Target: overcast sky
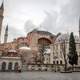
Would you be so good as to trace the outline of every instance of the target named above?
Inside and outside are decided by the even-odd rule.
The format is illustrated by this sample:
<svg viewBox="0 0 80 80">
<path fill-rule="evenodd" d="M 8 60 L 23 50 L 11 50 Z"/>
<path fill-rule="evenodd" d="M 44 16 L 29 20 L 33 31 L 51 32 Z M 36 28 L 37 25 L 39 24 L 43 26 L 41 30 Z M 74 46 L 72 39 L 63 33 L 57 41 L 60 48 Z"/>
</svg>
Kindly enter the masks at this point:
<svg viewBox="0 0 80 80">
<path fill-rule="evenodd" d="M 74 32 L 76 33 L 74 34 L 78 34 L 78 25 L 80 13 L 80 0 L 4 0 L 4 5 L 5 9 L 4 13 L 3 30 L 3 34 L 4 32 L 4 30 L 7 24 L 9 25 L 9 36 L 8 40 L 11 40 L 17 37 L 22 36 L 26 36 L 26 34 L 34 28 L 39 27 L 40 27 L 40 26 L 46 30 L 51 32 L 55 34 L 59 33 L 57 32 L 63 32 L 61 33 L 65 32 L 65 33 L 73 31 Z M 3 2 L 0 0 L 0 4 L 1 3 Z"/>
</svg>

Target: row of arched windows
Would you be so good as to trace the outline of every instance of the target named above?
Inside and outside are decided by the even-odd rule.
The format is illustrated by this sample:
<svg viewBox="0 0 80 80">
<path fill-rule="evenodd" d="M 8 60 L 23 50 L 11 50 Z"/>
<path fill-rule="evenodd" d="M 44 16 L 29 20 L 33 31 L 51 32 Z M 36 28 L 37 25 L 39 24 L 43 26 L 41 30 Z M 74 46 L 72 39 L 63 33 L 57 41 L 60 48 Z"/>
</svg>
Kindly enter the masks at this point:
<svg viewBox="0 0 80 80">
<path fill-rule="evenodd" d="M 53 64 L 63 64 L 62 60 L 59 61 L 61 62 L 57 61 L 53 61 Z"/>
<path fill-rule="evenodd" d="M 6 70 L 6 62 L 3 62 L 1 66 L 1 70 L 4 71 Z M 12 68 L 13 64 L 14 63 L 10 62 L 8 64 L 8 70 L 11 71 L 13 67 Z M 17 70 L 19 65 L 17 61 L 14 65 L 14 70 Z"/>
</svg>

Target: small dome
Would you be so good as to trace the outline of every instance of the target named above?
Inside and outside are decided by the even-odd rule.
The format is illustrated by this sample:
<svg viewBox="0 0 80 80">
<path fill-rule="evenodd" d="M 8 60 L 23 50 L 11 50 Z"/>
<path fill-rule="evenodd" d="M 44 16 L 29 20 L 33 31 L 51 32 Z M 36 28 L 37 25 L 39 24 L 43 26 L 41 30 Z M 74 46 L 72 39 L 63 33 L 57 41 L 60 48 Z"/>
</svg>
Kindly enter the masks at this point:
<svg viewBox="0 0 80 80">
<path fill-rule="evenodd" d="M 69 41 L 69 34 L 62 34 L 58 36 L 56 40 L 56 42 L 61 42 L 65 40 L 65 41 Z"/>
<path fill-rule="evenodd" d="M 62 34 L 58 36 L 55 42 L 60 42 L 60 43 L 64 41 L 65 40 L 67 42 L 69 42 L 70 35 L 68 34 Z M 74 36 L 75 40 L 75 42 L 80 42 L 80 40 L 78 36 Z"/>
<path fill-rule="evenodd" d="M 27 47 L 21 47 L 18 49 L 25 50 L 31 50 L 31 48 L 26 46 Z"/>
<path fill-rule="evenodd" d="M 11 49 L 7 52 L 12 52 L 16 53 L 17 51 L 15 49 Z"/>
</svg>

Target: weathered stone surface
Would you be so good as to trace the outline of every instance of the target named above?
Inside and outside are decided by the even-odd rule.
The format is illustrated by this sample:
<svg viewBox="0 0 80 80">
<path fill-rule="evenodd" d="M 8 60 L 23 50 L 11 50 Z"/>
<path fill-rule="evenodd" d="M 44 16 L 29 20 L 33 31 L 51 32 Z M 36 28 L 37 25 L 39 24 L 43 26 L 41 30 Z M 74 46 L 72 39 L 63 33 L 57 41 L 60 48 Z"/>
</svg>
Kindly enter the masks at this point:
<svg viewBox="0 0 80 80">
<path fill-rule="evenodd" d="M 28 72 L 16 73 L 12 72 L 14 73 L 2 72 L 0 74 L 0 80 L 80 80 L 80 74 L 76 72 L 77 73 L 60 73 L 46 72 Z"/>
</svg>

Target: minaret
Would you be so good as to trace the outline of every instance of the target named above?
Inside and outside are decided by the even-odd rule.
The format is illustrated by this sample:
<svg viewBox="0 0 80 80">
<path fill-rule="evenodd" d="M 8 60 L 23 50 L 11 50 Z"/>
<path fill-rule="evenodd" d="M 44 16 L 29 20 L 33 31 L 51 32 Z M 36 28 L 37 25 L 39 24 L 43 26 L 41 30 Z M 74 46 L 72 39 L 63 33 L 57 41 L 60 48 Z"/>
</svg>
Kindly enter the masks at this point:
<svg viewBox="0 0 80 80">
<path fill-rule="evenodd" d="M 0 43 L 1 41 L 1 37 L 2 25 L 3 19 L 4 7 L 4 1 L 3 1 L 0 7 Z"/>
<path fill-rule="evenodd" d="M 80 37 L 80 16 L 79 18 L 79 39 Z"/>
<path fill-rule="evenodd" d="M 8 35 L 8 25 L 7 25 L 5 30 L 4 39 L 4 43 L 7 43 Z"/>
</svg>

